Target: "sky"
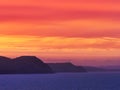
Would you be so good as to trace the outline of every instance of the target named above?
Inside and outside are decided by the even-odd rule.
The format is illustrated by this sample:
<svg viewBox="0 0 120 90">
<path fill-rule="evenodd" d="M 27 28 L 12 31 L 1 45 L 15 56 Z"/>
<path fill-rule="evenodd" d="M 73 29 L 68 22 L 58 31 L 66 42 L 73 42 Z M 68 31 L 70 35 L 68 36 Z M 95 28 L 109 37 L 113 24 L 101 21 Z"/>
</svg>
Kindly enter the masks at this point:
<svg viewBox="0 0 120 90">
<path fill-rule="evenodd" d="M 120 8 L 120 1 L 118 0 L 0 0 L 0 55 L 8 56 L 10 57 L 14 57 L 24 55 L 35 55 L 43 59 L 47 62 L 62 62 L 60 61 L 69 62 L 73 62 L 74 64 L 95 65 L 111 65 L 116 64 L 114 65 L 120 64 Z"/>
</svg>

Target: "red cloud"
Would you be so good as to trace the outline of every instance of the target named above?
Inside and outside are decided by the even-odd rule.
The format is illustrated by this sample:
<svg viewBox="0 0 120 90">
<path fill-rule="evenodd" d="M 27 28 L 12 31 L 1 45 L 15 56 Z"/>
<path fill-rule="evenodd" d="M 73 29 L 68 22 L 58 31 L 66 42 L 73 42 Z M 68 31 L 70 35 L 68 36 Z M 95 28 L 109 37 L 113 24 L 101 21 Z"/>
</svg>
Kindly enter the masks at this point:
<svg viewBox="0 0 120 90">
<path fill-rule="evenodd" d="M 94 10 L 81 10 L 83 9 L 78 10 L 74 9 L 75 10 L 69 9 L 66 10 L 57 8 L 40 7 L 32 7 L 28 6 L 30 7 L 24 6 L 25 7 L 21 6 L 1 6 L 0 9 L 1 13 L 0 14 L 0 20 L 4 21 L 8 21 L 23 20 L 38 20 L 36 21 L 43 20 L 64 20 L 79 19 L 90 19 L 88 18 L 93 19 L 111 19 L 120 21 L 120 11 L 106 11 L 102 10 L 104 11 Z"/>
</svg>

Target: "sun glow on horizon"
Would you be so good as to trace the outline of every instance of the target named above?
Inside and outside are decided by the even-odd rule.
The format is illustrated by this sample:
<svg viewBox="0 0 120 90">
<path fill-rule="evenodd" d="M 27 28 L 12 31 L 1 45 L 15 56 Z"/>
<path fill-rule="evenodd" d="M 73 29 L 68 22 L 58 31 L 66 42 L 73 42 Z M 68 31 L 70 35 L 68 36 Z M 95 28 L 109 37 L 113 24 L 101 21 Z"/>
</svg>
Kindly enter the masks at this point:
<svg viewBox="0 0 120 90">
<path fill-rule="evenodd" d="M 57 58 L 62 57 L 79 58 L 83 56 L 88 57 L 119 57 L 120 49 L 120 1 L 116 0 L 81 0 L 43 0 L 45 1 L 37 0 L 22 0 L 18 1 L 14 0 L 5 0 L 0 2 L 0 54 L 3 55 L 13 56 L 22 55 L 33 55 L 42 56 L 47 58 L 50 57 L 54 58 L 55 57 Z"/>
</svg>

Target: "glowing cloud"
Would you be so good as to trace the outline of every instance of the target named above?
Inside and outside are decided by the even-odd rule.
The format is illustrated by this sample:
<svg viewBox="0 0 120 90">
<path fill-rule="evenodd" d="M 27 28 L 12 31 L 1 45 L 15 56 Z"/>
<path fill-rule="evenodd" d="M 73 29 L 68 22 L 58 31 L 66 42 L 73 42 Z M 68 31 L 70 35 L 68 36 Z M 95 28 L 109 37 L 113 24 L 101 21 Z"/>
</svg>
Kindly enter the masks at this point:
<svg viewBox="0 0 120 90">
<path fill-rule="evenodd" d="M 67 57 L 71 56 L 71 58 L 80 58 L 79 55 L 87 57 L 92 56 L 98 57 L 103 56 L 108 56 L 106 57 L 115 56 L 119 56 L 120 50 L 120 4 L 119 6 L 120 1 L 118 0 L 41 0 L 22 0 L 18 1 L 14 0 L 2 0 L 4 1 L 0 1 L 0 45 L 1 55 L 7 55 L 14 56 L 24 54 L 43 56 L 47 58 L 47 57 L 51 56 L 52 57 L 61 57 L 59 56 Z"/>
</svg>

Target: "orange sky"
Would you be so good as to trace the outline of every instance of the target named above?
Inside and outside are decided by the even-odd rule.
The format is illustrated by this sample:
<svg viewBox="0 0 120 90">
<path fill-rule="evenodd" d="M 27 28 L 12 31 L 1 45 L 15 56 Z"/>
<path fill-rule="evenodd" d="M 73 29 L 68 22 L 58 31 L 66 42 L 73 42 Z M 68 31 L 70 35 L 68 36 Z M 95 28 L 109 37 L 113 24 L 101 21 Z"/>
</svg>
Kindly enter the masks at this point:
<svg viewBox="0 0 120 90">
<path fill-rule="evenodd" d="M 80 64 L 80 58 L 84 58 L 105 57 L 119 57 L 120 49 L 120 1 L 118 0 L 18 0 L 20 1 L 14 0 L 1 0 L 0 3 L 0 54 L 2 55 L 6 55 L 12 57 L 13 57 L 21 55 L 36 55 L 45 59 L 48 61 L 50 61 L 46 58 L 64 59 L 69 58 L 72 62 L 77 63 L 77 59 L 78 60 Z"/>
</svg>

